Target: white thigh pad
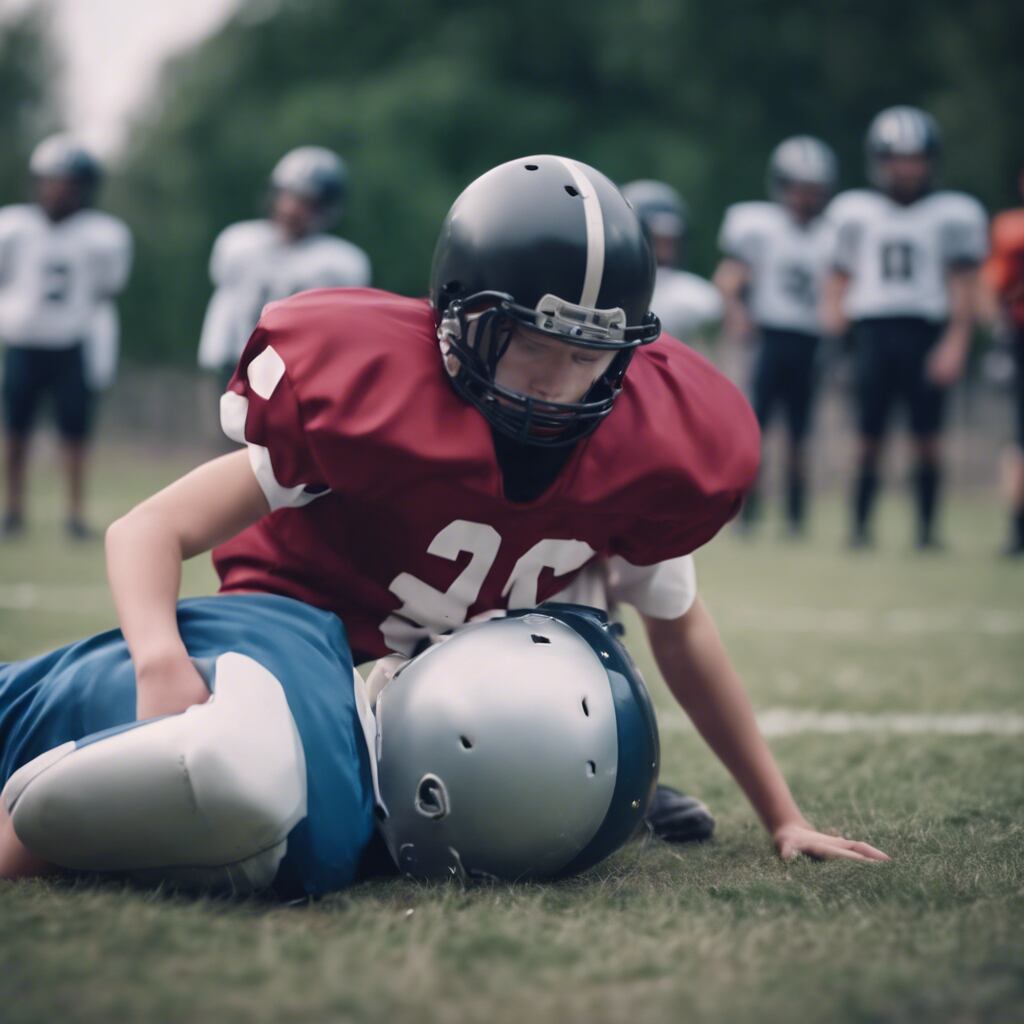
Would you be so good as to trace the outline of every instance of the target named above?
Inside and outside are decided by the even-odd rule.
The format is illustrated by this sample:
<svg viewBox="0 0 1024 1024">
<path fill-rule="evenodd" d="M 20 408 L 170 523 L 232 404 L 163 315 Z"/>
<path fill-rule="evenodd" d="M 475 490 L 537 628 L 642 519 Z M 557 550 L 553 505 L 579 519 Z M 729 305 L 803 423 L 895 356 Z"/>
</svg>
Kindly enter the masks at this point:
<svg viewBox="0 0 1024 1024">
<path fill-rule="evenodd" d="M 66 743 L 37 757 L 13 774 L 1 794 L 19 838 L 32 852 L 57 865 L 75 870 L 127 872 L 151 881 L 165 880 L 190 887 L 251 891 L 269 885 L 286 850 L 289 831 L 306 816 L 306 764 L 300 737 L 280 682 L 266 668 L 247 656 L 229 651 L 216 660 L 213 694 L 207 703 L 94 740 Z"/>
</svg>

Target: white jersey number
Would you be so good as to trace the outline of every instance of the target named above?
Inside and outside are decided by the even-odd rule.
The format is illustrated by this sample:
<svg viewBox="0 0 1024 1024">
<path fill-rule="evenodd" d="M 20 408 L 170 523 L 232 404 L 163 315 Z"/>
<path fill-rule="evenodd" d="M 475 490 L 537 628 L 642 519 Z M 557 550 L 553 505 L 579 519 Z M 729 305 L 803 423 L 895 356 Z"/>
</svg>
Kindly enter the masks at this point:
<svg viewBox="0 0 1024 1024">
<path fill-rule="evenodd" d="M 421 640 L 435 633 L 443 632 L 465 622 L 470 607 L 475 603 L 501 547 L 501 536 L 489 525 L 456 519 L 437 534 L 427 549 L 429 554 L 455 561 L 463 553 L 471 554 L 470 561 L 445 592 L 441 591 L 408 573 L 401 573 L 389 584 L 389 590 L 404 603 L 380 625 L 381 632 L 389 649 L 409 656 Z M 596 554 L 591 546 L 579 540 L 547 539 L 538 542 L 517 561 L 502 591 L 509 608 L 533 607 L 537 602 L 539 580 L 543 569 L 550 569 L 559 577 L 580 568 Z"/>
</svg>

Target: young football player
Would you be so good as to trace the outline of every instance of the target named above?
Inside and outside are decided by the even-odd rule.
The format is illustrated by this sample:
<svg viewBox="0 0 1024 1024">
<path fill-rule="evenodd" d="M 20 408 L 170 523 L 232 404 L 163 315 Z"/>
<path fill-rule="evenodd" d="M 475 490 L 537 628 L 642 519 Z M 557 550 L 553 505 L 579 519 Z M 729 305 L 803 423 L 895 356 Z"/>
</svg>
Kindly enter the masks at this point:
<svg viewBox="0 0 1024 1024">
<path fill-rule="evenodd" d="M 313 291 L 267 306 L 222 401 L 222 422 L 246 450 L 207 463 L 131 511 L 107 530 L 108 575 L 137 678 L 139 718 L 172 713 L 205 700 L 208 693 L 181 639 L 175 612 L 182 561 L 212 548 L 223 593 L 278 593 L 336 613 L 347 629 L 357 664 L 392 652 L 411 655 L 426 638 L 490 610 L 531 608 L 566 587 L 589 562 L 617 557 L 624 572 L 638 574 L 629 599 L 643 614 L 659 666 L 676 697 L 746 792 L 782 854 L 878 859 L 872 848 L 818 832 L 802 817 L 757 728 L 749 701 L 681 559 L 711 538 L 735 513 L 756 471 L 759 447 L 757 425 L 743 397 L 705 359 L 662 333 L 649 309 L 654 277 L 653 257 L 636 215 L 607 177 L 575 160 L 546 155 L 510 161 L 479 177 L 455 200 L 433 254 L 429 300 L 353 289 Z"/>
<path fill-rule="evenodd" d="M 989 317 L 998 331 L 1008 338 L 1014 361 L 1014 389 L 1016 420 L 1016 438 L 1009 464 L 1008 482 L 1010 513 L 1010 531 L 1003 553 L 1008 557 L 1024 557 L 1024 207 L 1001 212 L 993 219 L 991 237 L 991 254 L 983 269 L 983 278 L 989 300 Z M 1021 166 L 1018 182 L 1024 196 L 1024 166 Z"/>
<path fill-rule="evenodd" d="M 828 226 L 821 214 L 836 186 L 836 160 L 828 145 L 810 136 L 795 136 L 780 142 L 770 157 L 767 175 L 768 201 L 736 203 L 727 210 L 718 241 L 724 256 L 713 277 L 726 302 L 725 334 L 732 341 L 757 344 L 751 391 L 752 405 L 763 430 L 778 410 L 783 416 L 786 429 L 786 519 L 790 536 L 800 536 L 805 526 L 807 481 L 805 442 L 810 422 L 821 332 L 819 318 L 820 288 L 828 260 Z M 758 517 L 757 491 L 751 491 L 743 507 L 743 522 L 749 525 Z"/>
<path fill-rule="evenodd" d="M 95 391 L 109 382 L 116 361 L 117 321 L 112 299 L 124 288 L 131 265 L 132 239 L 126 224 L 91 207 L 100 179 L 100 165 L 88 151 L 68 135 L 54 135 L 40 142 L 30 159 L 35 201 L 0 208 L 0 339 L 5 344 L 3 398 L 6 439 L 6 504 L 0 532 L 10 538 L 25 529 L 26 473 L 30 437 L 40 402 L 50 398 L 60 436 L 67 486 L 66 528 L 69 536 L 78 540 L 90 536 L 84 514 L 86 454 Z"/>
<path fill-rule="evenodd" d="M 976 199 L 963 193 L 934 189 L 941 143 L 938 127 L 932 116 L 916 107 L 898 106 L 881 111 L 870 125 L 866 140 L 868 175 L 873 188 L 848 191 L 835 198 L 826 214 L 835 228 L 833 267 L 825 285 L 823 315 L 828 333 L 838 336 L 851 329 L 855 349 L 859 427 L 859 461 L 852 503 L 851 546 L 858 548 L 872 544 L 870 519 L 879 484 L 879 463 L 890 416 L 896 406 L 906 406 L 916 459 L 914 474 L 917 515 L 916 545 L 921 550 L 940 548 L 935 529 L 941 471 L 941 428 L 947 393 L 963 372 L 971 338 L 977 270 L 987 251 L 986 214 Z"/>
<path fill-rule="evenodd" d="M 210 260 L 210 275 L 215 288 L 204 319 L 198 354 L 199 366 L 220 373 L 223 383 L 231 374 L 265 304 L 309 289 L 329 287 L 364 287 L 370 284 L 370 263 L 366 254 L 354 244 L 327 233 L 340 216 L 348 189 L 348 174 L 342 159 L 330 150 L 315 146 L 302 146 L 285 154 L 270 175 L 270 218 L 236 223 L 224 229 L 215 241 Z"/>
<path fill-rule="evenodd" d="M 651 303 L 652 311 L 658 316 L 664 332 L 687 343 L 699 345 L 708 331 L 714 329 L 723 317 L 722 299 L 716 288 L 704 278 L 685 270 L 685 249 L 689 227 L 688 207 L 676 190 L 664 182 L 643 179 L 622 185 L 622 193 L 637 214 L 645 230 L 654 253 L 657 266 L 654 291 Z"/>
<path fill-rule="evenodd" d="M 375 845 L 392 867 L 419 878 L 541 878 L 578 873 L 612 853 L 637 830 L 657 777 L 659 738 L 644 682 L 600 613 L 570 605 L 551 605 L 464 627 L 365 685 L 352 666 L 344 630 L 335 615 L 277 595 L 237 595 L 180 602 L 178 613 L 182 637 L 213 698 L 181 714 L 135 722 L 135 679 L 123 636 L 114 630 L 25 662 L 0 667 L 0 878 L 24 877 L 56 870 L 128 874 L 149 882 L 241 893 L 268 888 L 284 897 L 316 896 L 344 887 L 370 868 L 375 818 L 381 834 Z"/>
</svg>

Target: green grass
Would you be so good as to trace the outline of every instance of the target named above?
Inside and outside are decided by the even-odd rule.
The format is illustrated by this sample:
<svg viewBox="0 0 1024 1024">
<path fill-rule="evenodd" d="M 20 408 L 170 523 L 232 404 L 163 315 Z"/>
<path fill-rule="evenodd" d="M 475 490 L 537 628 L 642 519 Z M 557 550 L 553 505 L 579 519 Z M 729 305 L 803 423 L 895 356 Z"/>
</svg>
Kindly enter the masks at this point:
<svg viewBox="0 0 1024 1024">
<path fill-rule="evenodd" d="M 0 883 L 0 1019 L 6 1023 L 56 1020 L 502 1022 L 789 1021 L 1024 1021 L 1024 761 L 1021 737 L 811 733 L 772 740 L 773 747 L 805 810 L 821 825 L 870 840 L 895 858 L 885 866 L 779 862 L 732 782 L 690 729 L 649 671 L 663 726 L 663 776 L 706 798 L 719 817 L 718 837 L 706 847 L 676 850 L 653 842 L 635 844 L 582 878 L 550 886 L 436 887 L 401 881 L 367 884 L 308 907 L 201 900 L 128 890 L 110 883 Z M 947 510 L 948 555 L 921 559 L 908 552 L 909 510 L 894 494 L 882 508 L 879 551 L 855 558 L 841 551 L 842 511 L 834 499 L 819 503 L 811 542 L 796 546 L 775 540 L 775 523 L 753 544 L 727 534 L 699 558 L 701 585 L 757 706 L 853 712 L 1024 712 L 1024 565 L 1001 565 L 993 556 L 1004 523 L 995 499 L 959 498 Z M 0 583 L 46 583 L 38 606 L 0 610 L 0 659 L 21 657 L 112 624 L 112 609 L 102 589 L 102 545 L 71 546 L 60 534 L 56 483 L 39 472 L 31 534 L 23 544 L 0 547 Z M 103 522 L 186 467 L 186 463 L 125 450 L 102 458 L 94 483 L 96 522 Z M 208 561 L 187 566 L 185 590 L 200 594 L 213 586 Z M 650 661 L 632 626 L 629 635 L 643 666 Z"/>
</svg>

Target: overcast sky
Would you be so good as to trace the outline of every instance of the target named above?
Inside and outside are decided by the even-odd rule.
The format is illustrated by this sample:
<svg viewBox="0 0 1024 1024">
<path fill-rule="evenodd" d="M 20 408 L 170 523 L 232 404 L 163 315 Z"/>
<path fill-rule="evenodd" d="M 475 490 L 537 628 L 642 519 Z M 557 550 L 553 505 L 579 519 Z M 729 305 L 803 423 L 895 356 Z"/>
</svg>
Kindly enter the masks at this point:
<svg viewBox="0 0 1024 1024">
<path fill-rule="evenodd" d="M 237 5 L 239 0 L 51 0 L 55 13 L 55 32 L 64 62 L 63 105 L 68 127 L 104 156 L 115 153 L 122 140 L 127 117 L 146 97 L 153 86 L 160 63 L 165 57 L 185 49 L 217 29 Z M 0 0 L 0 14 L 36 4 L 39 0 Z"/>
</svg>

